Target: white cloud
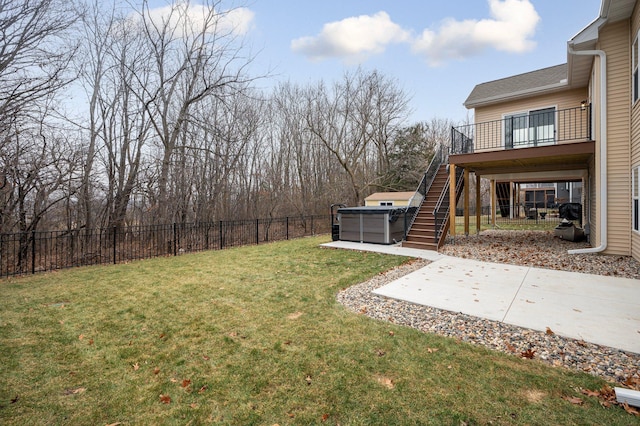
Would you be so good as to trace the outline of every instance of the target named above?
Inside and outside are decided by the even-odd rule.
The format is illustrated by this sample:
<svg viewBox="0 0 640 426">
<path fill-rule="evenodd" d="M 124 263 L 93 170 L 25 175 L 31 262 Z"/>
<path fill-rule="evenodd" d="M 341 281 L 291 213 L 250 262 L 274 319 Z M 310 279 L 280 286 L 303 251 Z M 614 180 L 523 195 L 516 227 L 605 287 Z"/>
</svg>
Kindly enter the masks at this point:
<svg viewBox="0 0 640 426">
<path fill-rule="evenodd" d="M 202 31 L 203 29 L 210 33 L 217 32 L 230 33 L 236 35 L 244 35 L 251 29 L 254 18 L 254 12 L 247 8 L 238 8 L 225 11 L 215 11 L 213 7 L 205 4 L 201 4 L 191 3 L 187 1 L 176 1 L 174 4 L 156 8 L 149 10 L 147 15 L 155 25 L 159 27 L 168 22 L 172 28 L 181 28 L 186 31 L 197 33 Z M 210 19 L 213 15 L 214 19 Z"/>
<path fill-rule="evenodd" d="M 362 62 L 371 55 L 383 53 L 388 44 L 409 41 L 410 36 L 408 32 L 392 21 L 386 12 L 381 11 L 373 15 L 363 15 L 325 24 L 321 32 L 316 36 L 302 37 L 291 41 L 291 48 L 294 52 L 302 54 L 315 61 L 331 58 L 341 58 L 347 62 Z"/>
<path fill-rule="evenodd" d="M 482 53 L 486 49 L 490 48 L 511 53 L 520 53 L 528 51 L 535 47 L 535 42 L 530 39 L 534 34 L 540 18 L 534 7 L 529 0 L 488 0 L 491 15 L 492 19 L 457 21 L 453 19 L 444 20 L 437 32 L 427 29 L 413 42 L 412 49 L 415 53 L 425 56 L 430 65 L 439 65 L 448 59 L 461 59 Z"/>
</svg>

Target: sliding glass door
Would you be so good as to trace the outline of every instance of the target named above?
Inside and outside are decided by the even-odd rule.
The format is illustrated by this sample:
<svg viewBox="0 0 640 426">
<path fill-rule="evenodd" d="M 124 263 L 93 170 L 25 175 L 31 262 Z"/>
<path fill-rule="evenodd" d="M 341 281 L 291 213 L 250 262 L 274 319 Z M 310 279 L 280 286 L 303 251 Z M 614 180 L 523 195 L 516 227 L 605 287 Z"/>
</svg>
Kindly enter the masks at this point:
<svg viewBox="0 0 640 426">
<path fill-rule="evenodd" d="M 527 113 L 520 113 L 507 116 L 504 120 L 504 135 L 505 149 L 541 146 L 544 145 L 551 145 L 555 143 L 555 107 L 537 110 L 534 110 Z"/>
</svg>

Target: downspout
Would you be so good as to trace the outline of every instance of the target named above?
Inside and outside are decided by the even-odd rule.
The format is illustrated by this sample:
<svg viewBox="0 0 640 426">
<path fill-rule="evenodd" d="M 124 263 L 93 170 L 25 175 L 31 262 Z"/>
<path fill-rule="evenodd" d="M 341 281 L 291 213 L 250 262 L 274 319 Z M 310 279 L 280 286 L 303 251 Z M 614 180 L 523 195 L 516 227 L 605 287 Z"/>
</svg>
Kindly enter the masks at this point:
<svg viewBox="0 0 640 426">
<path fill-rule="evenodd" d="M 568 46 L 568 53 L 573 55 L 600 56 L 600 160 L 600 182 L 601 180 L 600 191 L 599 213 L 600 219 L 600 244 L 596 247 L 581 249 L 568 250 L 568 254 L 578 254 L 599 253 L 603 251 L 607 248 L 607 228 L 608 224 L 607 215 L 607 194 L 608 190 L 607 185 L 607 76 L 606 55 L 604 51 L 600 50 L 596 50 L 574 51 L 570 43 Z"/>
</svg>

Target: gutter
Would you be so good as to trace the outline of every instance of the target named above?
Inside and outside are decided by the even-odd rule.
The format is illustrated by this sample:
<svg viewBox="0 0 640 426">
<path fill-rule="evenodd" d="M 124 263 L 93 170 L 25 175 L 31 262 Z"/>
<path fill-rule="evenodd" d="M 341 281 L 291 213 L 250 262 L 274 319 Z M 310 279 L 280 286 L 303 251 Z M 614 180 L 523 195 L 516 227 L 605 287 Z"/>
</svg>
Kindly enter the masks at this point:
<svg viewBox="0 0 640 426">
<path fill-rule="evenodd" d="M 603 251 L 607 248 L 607 229 L 608 225 L 607 210 L 607 194 L 608 190 L 607 179 L 607 74 L 606 53 L 601 50 L 595 50 L 575 51 L 569 42 L 567 46 L 569 54 L 573 55 L 596 56 L 600 56 L 600 160 L 600 179 L 601 183 L 600 188 L 599 216 L 600 218 L 600 245 L 596 247 L 591 248 L 568 250 L 568 254 L 578 254 L 599 253 Z"/>
</svg>

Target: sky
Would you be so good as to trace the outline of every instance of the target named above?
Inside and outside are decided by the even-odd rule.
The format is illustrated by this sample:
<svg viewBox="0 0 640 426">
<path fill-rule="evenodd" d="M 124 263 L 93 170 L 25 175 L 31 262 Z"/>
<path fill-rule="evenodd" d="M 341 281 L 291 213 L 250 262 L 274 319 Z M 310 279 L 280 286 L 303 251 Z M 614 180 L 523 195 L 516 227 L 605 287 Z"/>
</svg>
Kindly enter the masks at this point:
<svg viewBox="0 0 640 426">
<path fill-rule="evenodd" d="M 359 67 L 366 71 L 376 70 L 395 81 L 410 98 L 410 123 L 440 118 L 459 122 L 471 115 L 462 104 L 476 84 L 567 62 L 566 42 L 594 20 L 599 15 L 601 0 L 321 0 L 246 0 L 236 12 L 234 23 L 255 56 L 250 71 L 256 75 L 269 75 L 257 83 L 267 90 L 281 81 L 310 84 L 323 80 L 328 83 L 341 79 L 345 72 L 352 72 Z"/>
</svg>

